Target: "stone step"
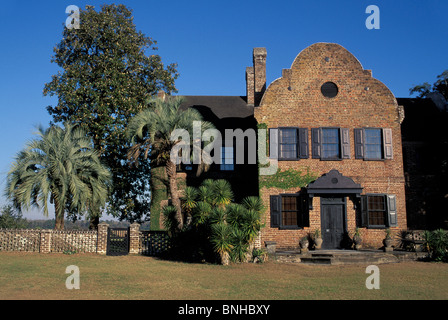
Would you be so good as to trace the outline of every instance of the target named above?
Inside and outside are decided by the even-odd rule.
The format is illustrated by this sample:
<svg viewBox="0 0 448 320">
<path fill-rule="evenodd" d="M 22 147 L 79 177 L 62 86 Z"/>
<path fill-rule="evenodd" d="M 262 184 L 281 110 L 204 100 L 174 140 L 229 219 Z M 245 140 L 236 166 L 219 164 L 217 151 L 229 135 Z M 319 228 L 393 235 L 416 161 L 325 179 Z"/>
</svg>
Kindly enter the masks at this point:
<svg viewBox="0 0 448 320">
<path fill-rule="evenodd" d="M 406 261 L 414 261 L 424 254 L 419 255 L 411 252 L 396 252 L 392 253 L 379 251 L 360 251 L 342 250 L 340 251 L 332 250 L 321 251 L 309 251 L 306 253 L 300 253 L 300 251 L 289 251 L 277 252 L 275 255 L 275 259 L 280 262 L 329 265 L 359 264 L 366 265 L 372 264 L 395 263 Z"/>
<path fill-rule="evenodd" d="M 312 264 L 322 264 L 329 265 L 334 264 L 333 258 L 331 257 L 304 257 L 302 258 L 301 259 L 301 263 Z"/>
</svg>

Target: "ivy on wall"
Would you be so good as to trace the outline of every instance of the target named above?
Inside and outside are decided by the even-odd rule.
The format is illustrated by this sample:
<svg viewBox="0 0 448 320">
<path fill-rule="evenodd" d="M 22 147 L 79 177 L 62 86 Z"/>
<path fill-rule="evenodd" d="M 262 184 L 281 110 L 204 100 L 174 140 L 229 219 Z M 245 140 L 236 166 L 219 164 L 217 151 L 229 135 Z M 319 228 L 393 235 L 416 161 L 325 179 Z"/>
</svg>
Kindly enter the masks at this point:
<svg viewBox="0 0 448 320">
<path fill-rule="evenodd" d="M 267 188 L 277 188 L 284 189 L 299 188 L 304 187 L 310 183 L 318 178 L 317 174 L 310 171 L 307 167 L 305 172 L 299 170 L 289 169 L 283 170 L 278 170 L 276 174 L 272 175 L 259 176 L 259 185 L 260 189 L 264 187 Z"/>
</svg>

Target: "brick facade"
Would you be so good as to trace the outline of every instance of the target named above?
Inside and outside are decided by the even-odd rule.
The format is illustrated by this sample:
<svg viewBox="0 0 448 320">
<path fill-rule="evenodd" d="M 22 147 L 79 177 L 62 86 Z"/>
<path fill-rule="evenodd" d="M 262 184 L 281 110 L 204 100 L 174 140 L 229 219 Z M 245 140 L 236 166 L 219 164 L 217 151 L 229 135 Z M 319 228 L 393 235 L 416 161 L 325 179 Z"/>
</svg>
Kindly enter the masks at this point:
<svg viewBox="0 0 448 320">
<path fill-rule="evenodd" d="M 406 210 L 400 123 L 403 118 L 402 110 L 390 90 L 378 80 L 372 77 L 372 71 L 364 69 L 358 60 L 348 51 L 338 44 L 324 43 L 316 43 L 305 49 L 296 57 L 290 69 L 283 70 L 281 77 L 271 83 L 265 92 L 259 106 L 255 107 L 254 115 L 258 123 L 266 124 L 268 128 L 291 127 L 308 128 L 309 158 L 293 161 L 278 161 L 280 170 L 291 169 L 303 171 L 307 168 L 319 176 L 323 175 L 334 169 L 363 187 L 363 194 L 393 194 L 396 198 L 397 226 L 393 230 L 406 229 Z M 269 203 L 270 195 L 300 192 L 297 188 L 282 190 L 274 188 L 262 188 L 259 193 L 268 209 L 266 213 L 266 227 L 262 230 L 261 241 L 277 241 L 277 248 L 286 248 L 297 247 L 300 238 L 309 232 L 321 228 L 321 218 L 320 197 L 312 198 L 312 208 L 309 212 L 309 227 L 293 230 L 282 230 L 278 228 L 270 228 L 270 218 Z M 349 158 L 335 161 L 327 161 L 313 158 L 311 128 L 335 127 L 348 129 L 349 145 Z M 355 158 L 355 141 L 354 132 L 355 128 L 390 128 L 392 133 L 392 159 L 372 161 Z M 346 195 L 346 230 L 350 235 L 359 223 L 359 204 L 354 196 Z M 363 228 L 362 232 L 365 245 L 372 247 L 381 247 L 385 229 Z M 321 87 L 326 81 L 337 84 L 338 92 L 334 98 L 326 98 L 321 91 Z"/>
</svg>

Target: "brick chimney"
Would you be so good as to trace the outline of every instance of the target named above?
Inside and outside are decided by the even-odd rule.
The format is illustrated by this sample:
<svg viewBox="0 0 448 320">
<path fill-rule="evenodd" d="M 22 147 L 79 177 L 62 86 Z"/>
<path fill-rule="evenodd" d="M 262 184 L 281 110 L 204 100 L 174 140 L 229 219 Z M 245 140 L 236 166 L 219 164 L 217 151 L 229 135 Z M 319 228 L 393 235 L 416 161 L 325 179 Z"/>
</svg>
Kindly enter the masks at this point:
<svg viewBox="0 0 448 320">
<path fill-rule="evenodd" d="M 250 105 L 258 106 L 264 93 L 266 89 L 266 59 L 267 53 L 266 48 L 253 48 L 253 67 L 246 67 L 246 84 L 247 100 L 247 104 Z"/>
<path fill-rule="evenodd" d="M 255 103 L 255 91 L 254 84 L 255 86 L 254 80 L 255 82 L 254 75 L 254 68 L 252 67 L 247 67 L 246 70 L 246 88 L 247 100 L 247 104 L 253 106 Z"/>
</svg>

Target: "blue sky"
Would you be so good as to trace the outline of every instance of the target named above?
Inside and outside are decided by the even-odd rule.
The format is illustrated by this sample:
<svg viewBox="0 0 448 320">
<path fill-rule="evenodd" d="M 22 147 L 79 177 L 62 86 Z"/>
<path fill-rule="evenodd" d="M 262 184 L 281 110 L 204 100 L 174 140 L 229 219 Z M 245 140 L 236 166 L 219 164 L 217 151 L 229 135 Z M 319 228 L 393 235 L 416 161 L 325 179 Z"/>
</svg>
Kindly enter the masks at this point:
<svg viewBox="0 0 448 320">
<path fill-rule="evenodd" d="M 433 83 L 437 75 L 448 68 L 446 53 L 448 49 L 448 28 L 446 22 L 448 10 L 448 1 L 444 0 L 343 0 L 237 1 L 82 1 L 78 0 L 30 1 L 10 1 L 2 1 L 0 12 L 0 106 L 1 110 L 0 127 L 1 141 L 0 168 L 0 189 L 3 194 L 6 175 L 15 154 L 32 138 L 37 124 L 47 126 L 50 119 L 45 107 L 56 103 L 56 97 L 44 97 L 42 93 L 44 85 L 59 68 L 50 62 L 53 48 L 62 39 L 62 29 L 67 17 L 65 10 L 68 5 L 75 5 L 83 9 L 88 3 L 99 9 L 102 3 L 123 3 L 134 11 L 134 21 L 138 29 L 158 42 L 158 53 L 166 64 L 176 62 L 180 76 L 176 83 L 180 95 L 245 95 L 245 68 L 251 65 L 253 47 L 267 47 L 267 84 L 280 77 L 282 69 L 289 68 L 299 52 L 315 42 L 338 42 L 357 57 L 365 69 L 372 69 L 374 77 L 385 83 L 397 97 L 408 97 L 411 86 L 425 82 Z M 380 30 L 368 30 L 364 24 L 368 16 L 365 12 L 368 5 L 376 5 L 380 10 Z M 42 214 L 35 210 L 24 215 L 28 218 L 41 218 Z M 1 196 L 0 205 L 6 202 Z"/>
</svg>

